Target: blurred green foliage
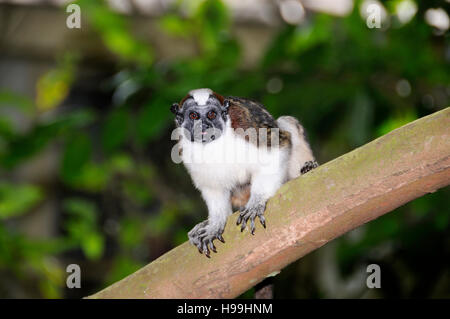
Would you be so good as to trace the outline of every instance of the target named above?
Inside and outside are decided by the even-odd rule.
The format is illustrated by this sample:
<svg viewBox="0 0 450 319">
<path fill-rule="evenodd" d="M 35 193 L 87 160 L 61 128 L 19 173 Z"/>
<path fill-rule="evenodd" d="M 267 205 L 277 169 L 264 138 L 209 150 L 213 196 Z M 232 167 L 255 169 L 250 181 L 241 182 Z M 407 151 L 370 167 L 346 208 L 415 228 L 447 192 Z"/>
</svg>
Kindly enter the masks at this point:
<svg viewBox="0 0 450 319">
<path fill-rule="evenodd" d="M 87 98 L 80 104 L 62 107 L 77 91 L 84 52 L 68 53 L 57 61 L 54 68 L 41 76 L 36 84 L 36 100 L 5 90 L 0 90 L 0 110 L 19 114 L 31 124 L 24 129 L 19 127 L 10 116 L 0 116 L 0 276 L 10 280 L 0 283 L 0 296 L 13 296 L 11 287 L 25 291 L 24 296 L 51 297 L 80 297 L 98 290 L 138 269 L 172 247 L 186 240 L 186 232 L 206 214 L 205 207 L 183 168 L 170 161 L 172 117 L 168 107 L 193 88 L 209 87 L 225 95 L 246 96 L 262 101 L 274 116 L 287 114 L 297 116 L 305 126 L 313 148 L 320 162 L 324 163 L 406 123 L 447 106 L 449 101 L 448 34 L 437 37 L 423 19 L 423 12 L 434 4 L 418 3 L 419 11 L 406 25 L 394 24 L 386 30 L 368 29 L 359 13 L 359 0 L 350 16 L 342 18 L 316 13 L 300 26 L 282 26 L 260 61 L 250 68 L 243 64 L 243 45 L 235 38 L 230 12 L 220 0 L 189 2 L 187 17 L 181 17 L 177 12 L 178 1 L 157 23 L 164 36 L 194 43 L 195 55 L 168 60 L 156 55 L 151 44 L 133 34 L 130 18 L 112 12 L 103 1 L 78 0 L 83 13 L 103 44 L 116 58 L 116 68 L 96 84 L 95 91 L 108 96 L 107 102 L 97 105 Z M 365 226 L 362 237 L 356 240 L 346 236 L 338 240 L 336 255 L 343 274 L 349 273 L 361 261 L 385 262 L 372 257 L 371 252 L 386 243 L 396 243 L 390 257 L 407 267 L 411 257 L 422 258 L 421 254 L 435 245 L 444 249 L 441 253 L 448 258 L 449 224 L 449 191 L 445 189 L 434 194 L 425 196 Z M 57 202 L 57 235 L 46 238 L 30 236 L 17 225 L 39 212 L 47 202 Z M 55 175 L 50 182 L 37 182 L 20 177 L 21 169 L 56 146 L 59 151 Z M 71 262 L 82 264 L 88 285 L 74 293 L 65 288 L 65 265 Z M 400 296 L 433 296 L 432 287 L 416 293 L 428 276 L 421 279 L 426 259 L 408 270 L 416 284 L 415 288 L 392 290 Z M 292 289 L 297 277 L 288 270 L 276 284 L 280 297 L 322 297 L 317 286 L 307 296 Z M 434 271 L 444 276 L 449 264 L 441 261 Z M 410 87 L 407 95 L 398 91 L 401 83 Z M 396 10 L 392 2 L 388 10 Z M 393 277 L 402 280 L 397 272 Z"/>
<path fill-rule="evenodd" d="M 98 225 L 97 212 L 95 205 L 88 201 L 81 199 L 68 199 L 64 201 L 64 208 L 70 215 L 66 223 L 67 232 L 71 238 L 78 242 L 85 255 L 88 259 L 96 260 L 100 258 L 102 254 L 104 245 L 104 239 L 101 233 L 97 229 Z"/>
<path fill-rule="evenodd" d="M 78 4 L 88 16 L 88 20 L 99 34 L 104 43 L 108 48 L 112 52 L 122 59 L 125 62 L 135 62 L 145 66 L 146 65 L 150 65 L 153 61 L 153 55 L 150 47 L 143 42 L 135 38 L 130 32 L 130 28 L 126 19 L 117 13 L 110 10 L 103 1 L 79 0 L 74 2 Z"/>
<path fill-rule="evenodd" d="M 44 111 L 58 106 L 67 96 L 74 79 L 75 74 L 74 68 L 78 57 L 68 52 L 64 57 L 63 61 L 59 62 L 59 67 L 51 70 L 40 78 L 36 86 L 36 106 L 38 110 Z"/>
<path fill-rule="evenodd" d="M 2 183 L 0 186 L 0 219 L 5 219 L 11 217 L 18 216 L 25 213 L 43 197 L 39 188 L 33 185 L 14 185 L 6 183 Z"/>
</svg>

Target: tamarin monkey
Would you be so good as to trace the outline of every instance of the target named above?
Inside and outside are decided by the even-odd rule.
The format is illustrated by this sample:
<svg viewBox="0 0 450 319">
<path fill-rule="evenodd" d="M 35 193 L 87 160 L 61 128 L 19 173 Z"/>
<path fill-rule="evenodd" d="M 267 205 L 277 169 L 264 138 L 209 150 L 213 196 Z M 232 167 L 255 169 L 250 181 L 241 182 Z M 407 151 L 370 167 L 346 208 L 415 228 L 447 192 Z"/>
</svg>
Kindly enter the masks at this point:
<svg viewBox="0 0 450 319">
<path fill-rule="evenodd" d="M 190 175 L 196 188 L 200 190 L 208 209 L 208 219 L 198 224 L 188 233 L 189 241 L 198 248 L 199 252 L 210 258 L 210 250 L 217 252 L 213 242 L 216 239 L 225 242 L 222 235 L 229 215 L 233 213 L 232 206 L 238 206 L 240 212 L 237 222 L 243 232 L 248 222 L 253 235 L 255 230 L 255 219 L 258 217 L 261 224 L 266 227 L 264 215 L 267 200 L 287 181 L 297 177 L 318 166 L 310 147 L 305 137 L 303 128 L 295 117 L 283 116 L 275 120 L 263 105 L 249 99 L 236 97 L 224 97 L 206 88 L 191 90 L 180 102 L 172 105 L 171 110 L 175 115 L 176 126 L 182 131 L 179 145 L 179 155 Z"/>
</svg>

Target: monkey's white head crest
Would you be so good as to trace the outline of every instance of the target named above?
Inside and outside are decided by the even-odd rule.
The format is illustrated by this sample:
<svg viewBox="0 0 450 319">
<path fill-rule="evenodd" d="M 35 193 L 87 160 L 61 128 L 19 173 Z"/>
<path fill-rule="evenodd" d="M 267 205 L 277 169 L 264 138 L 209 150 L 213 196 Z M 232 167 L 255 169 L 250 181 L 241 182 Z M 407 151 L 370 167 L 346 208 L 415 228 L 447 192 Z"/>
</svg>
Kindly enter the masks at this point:
<svg viewBox="0 0 450 319">
<path fill-rule="evenodd" d="M 213 93 L 213 92 L 211 89 L 207 88 L 201 88 L 199 89 L 191 90 L 189 93 L 189 95 L 193 97 L 194 101 L 200 106 L 202 105 L 206 105 L 207 102 L 209 98 Z"/>
</svg>

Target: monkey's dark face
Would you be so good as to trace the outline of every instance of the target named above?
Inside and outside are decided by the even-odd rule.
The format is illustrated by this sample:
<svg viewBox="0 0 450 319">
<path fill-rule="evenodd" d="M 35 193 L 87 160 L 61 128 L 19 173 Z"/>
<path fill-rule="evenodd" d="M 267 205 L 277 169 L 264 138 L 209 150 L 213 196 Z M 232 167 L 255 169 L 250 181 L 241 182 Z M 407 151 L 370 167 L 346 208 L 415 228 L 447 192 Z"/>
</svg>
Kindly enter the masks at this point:
<svg viewBox="0 0 450 319">
<path fill-rule="evenodd" d="M 176 123 L 178 127 L 184 128 L 184 135 L 193 142 L 208 143 L 218 139 L 223 134 L 226 124 L 227 115 L 226 108 L 221 104 L 219 100 L 211 96 L 204 105 L 200 105 L 191 97 L 187 98 L 183 103 L 180 109 L 177 104 L 173 105 L 178 109 L 174 112 L 176 116 Z"/>
</svg>

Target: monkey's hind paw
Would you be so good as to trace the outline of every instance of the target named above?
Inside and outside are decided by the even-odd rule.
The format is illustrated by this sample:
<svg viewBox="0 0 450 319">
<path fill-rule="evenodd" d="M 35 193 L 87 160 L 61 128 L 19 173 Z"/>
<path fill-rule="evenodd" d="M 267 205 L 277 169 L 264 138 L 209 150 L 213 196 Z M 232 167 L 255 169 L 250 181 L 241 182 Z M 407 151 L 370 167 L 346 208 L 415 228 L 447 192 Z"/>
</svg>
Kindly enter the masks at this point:
<svg viewBox="0 0 450 319">
<path fill-rule="evenodd" d="M 300 172 L 301 174 L 302 175 L 319 166 L 319 164 L 315 160 L 313 161 L 309 161 L 304 163 L 303 167 L 302 167 Z"/>
<path fill-rule="evenodd" d="M 201 254 L 205 254 L 206 257 L 210 258 L 210 250 L 217 254 L 217 250 L 213 242 L 216 239 L 220 240 L 221 242 L 226 243 L 222 236 L 224 230 L 223 227 L 215 227 L 212 225 L 210 225 L 208 220 L 205 220 L 194 227 L 188 234 L 189 239 L 190 243 L 196 246 L 198 250 Z"/>
<path fill-rule="evenodd" d="M 259 204 L 254 206 L 248 207 L 246 207 L 241 211 L 237 220 L 237 225 L 241 224 L 241 233 L 245 228 L 248 221 L 249 219 L 250 221 L 250 226 L 251 234 L 254 235 L 255 229 L 255 221 L 256 217 L 259 217 L 260 222 L 265 229 L 266 225 L 264 215 L 265 205 L 261 204 Z"/>
</svg>

